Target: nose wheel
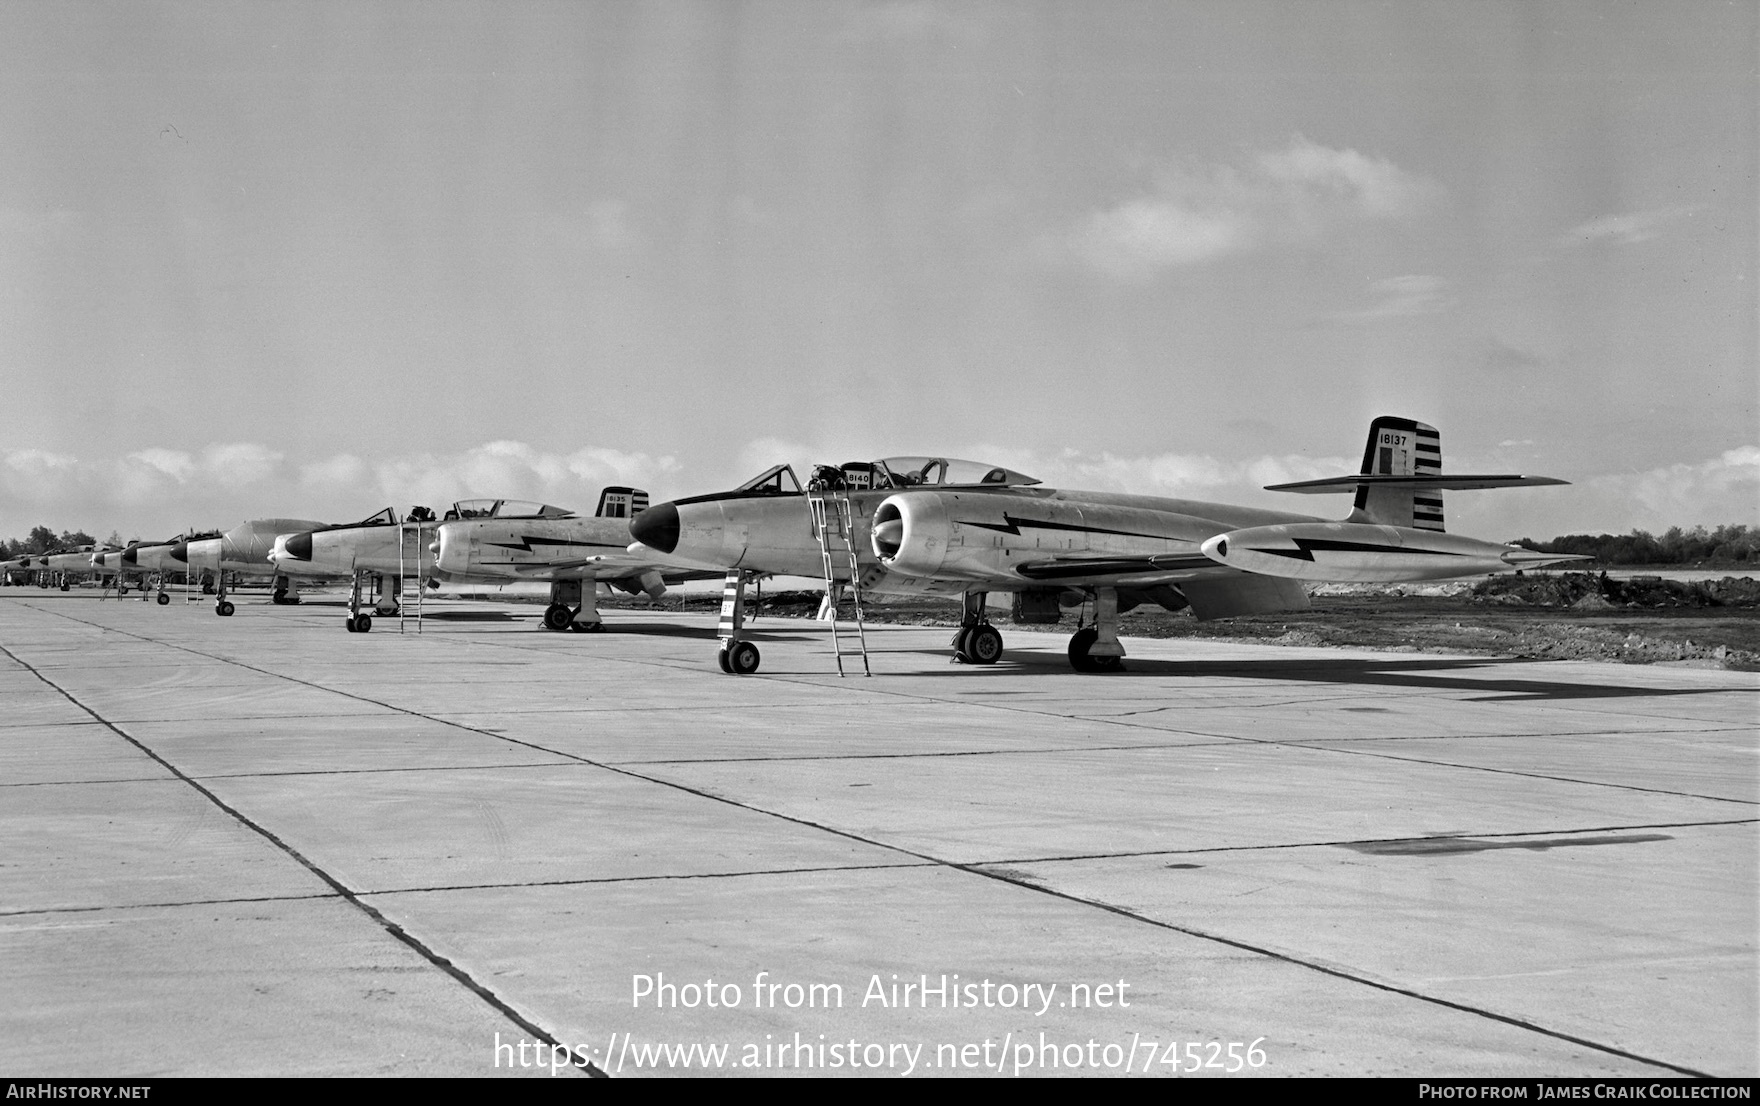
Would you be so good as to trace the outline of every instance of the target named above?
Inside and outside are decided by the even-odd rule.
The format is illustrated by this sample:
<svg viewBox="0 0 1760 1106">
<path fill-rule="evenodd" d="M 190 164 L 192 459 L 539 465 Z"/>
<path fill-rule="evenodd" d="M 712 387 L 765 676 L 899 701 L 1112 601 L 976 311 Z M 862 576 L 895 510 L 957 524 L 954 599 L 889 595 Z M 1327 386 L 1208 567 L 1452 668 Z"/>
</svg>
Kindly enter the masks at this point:
<svg viewBox="0 0 1760 1106">
<path fill-rule="evenodd" d="M 224 600 L 216 604 L 216 615 L 222 617 L 229 617 L 233 615 L 235 610 L 235 606 L 232 602 Z"/>
<path fill-rule="evenodd" d="M 720 645 L 717 654 L 717 663 L 723 672 L 735 675 L 748 675 L 757 671 L 760 663 L 760 652 L 756 645 L 743 638 L 745 571 L 736 569 L 728 573 L 724 583 L 722 610 L 718 626 Z"/>
<path fill-rule="evenodd" d="M 993 665 L 1001 656 L 1003 649 L 1003 640 L 999 631 L 989 624 L 985 623 L 974 627 L 962 628 L 953 640 L 956 662 L 978 665 Z"/>
<path fill-rule="evenodd" d="M 738 640 L 730 643 L 718 651 L 718 664 L 724 672 L 737 675 L 748 675 L 756 672 L 760 666 L 761 655 L 757 646 L 749 641 Z"/>
<path fill-rule="evenodd" d="M 365 633 L 370 632 L 372 621 L 371 615 L 361 614 L 346 620 L 345 624 L 348 632 L 357 633 Z"/>
<path fill-rule="evenodd" d="M 984 619 L 986 596 L 983 592 L 966 592 L 962 598 L 962 624 L 952 640 L 954 663 L 982 665 L 994 664 L 1002 656 L 1003 640 L 1000 632 Z"/>
</svg>

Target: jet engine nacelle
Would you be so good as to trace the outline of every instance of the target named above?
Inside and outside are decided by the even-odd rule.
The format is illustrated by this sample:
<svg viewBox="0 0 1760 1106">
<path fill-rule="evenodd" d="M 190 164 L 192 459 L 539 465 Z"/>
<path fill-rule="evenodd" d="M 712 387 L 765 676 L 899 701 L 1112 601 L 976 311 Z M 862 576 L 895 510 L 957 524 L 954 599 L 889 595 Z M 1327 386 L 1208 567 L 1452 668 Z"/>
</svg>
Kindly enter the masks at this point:
<svg viewBox="0 0 1760 1106">
<path fill-rule="evenodd" d="M 994 493 L 909 491 L 890 496 L 877 507 L 872 522 L 873 551 L 888 570 L 909 577 L 943 576 L 991 581 L 1025 560 L 1113 551 L 1121 543 L 1160 539 L 1168 552 L 1182 544 L 1175 531 L 1182 521 L 1168 513 Z"/>
<path fill-rule="evenodd" d="M 1201 545 L 1203 553 L 1217 562 L 1257 574 L 1312 581 L 1357 582 L 1407 582 L 1448 579 L 1511 570 L 1572 559 L 1430 530 L 1349 522 L 1287 524 L 1240 529 L 1212 537 Z"/>
<path fill-rule="evenodd" d="M 893 495 L 882 502 L 875 510 L 872 521 L 872 546 L 875 554 L 888 569 L 909 576 L 929 576 L 938 573 L 946 562 L 953 526 L 947 505 L 941 495 L 931 493 Z"/>
</svg>

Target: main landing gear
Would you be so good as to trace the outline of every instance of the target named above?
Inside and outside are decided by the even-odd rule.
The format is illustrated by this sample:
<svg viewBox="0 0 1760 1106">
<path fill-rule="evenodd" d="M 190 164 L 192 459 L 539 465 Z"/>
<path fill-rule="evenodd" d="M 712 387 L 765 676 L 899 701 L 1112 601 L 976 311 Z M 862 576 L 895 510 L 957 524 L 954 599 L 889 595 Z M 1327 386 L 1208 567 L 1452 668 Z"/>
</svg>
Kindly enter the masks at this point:
<svg viewBox="0 0 1760 1106">
<path fill-rule="evenodd" d="M 985 618 L 986 592 L 967 592 L 962 595 L 962 611 L 960 627 L 952 640 L 954 663 L 985 665 L 993 664 L 1002 656 L 1003 642 L 1001 634 Z"/>
<path fill-rule="evenodd" d="M 1071 638 L 1068 647 L 1068 657 L 1073 668 L 1080 672 L 1122 672 L 1125 651 L 1117 636 L 1119 618 L 1117 592 L 1115 588 L 1096 588 L 1093 593 L 1094 623 L 1078 630 Z"/>
<path fill-rule="evenodd" d="M 296 584 L 287 575 L 278 575 L 274 581 L 271 602 L 276 605 L 297 605 L 301 601 L 299 597 Z"/>
<path fill-rule="evenodd" d="M 216 573 L 214 584 L 214 593 L 216 597 L 215 614 L 221 617 L 229 617 L 233 615 L 235 610 L 234 604 L 227 598 L 226 580 L 223 568 Z"/>
<path fill-rule="evenodd" d="M 555 580 L 551 586 L 550 603 L 543 616 L 543 625 L 548 630 L 558 632 L 592 633 L 603 631 L 603 621 L 596 608 L 596 581 L 589 579 Z"/>
</svg>

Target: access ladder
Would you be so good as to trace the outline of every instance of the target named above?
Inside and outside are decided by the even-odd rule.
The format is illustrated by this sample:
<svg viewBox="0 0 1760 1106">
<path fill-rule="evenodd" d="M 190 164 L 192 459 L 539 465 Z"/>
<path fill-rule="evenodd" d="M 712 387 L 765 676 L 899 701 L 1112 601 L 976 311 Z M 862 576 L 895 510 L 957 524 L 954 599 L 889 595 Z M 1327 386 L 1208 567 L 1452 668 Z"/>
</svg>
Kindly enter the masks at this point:
<svg viewBox="0 0 1760 1106">
<path fill-rule="evenodd" d="M 415 624 L 415 632 L 420 635 L 422 628 L 423 602 L 426 591 L 424 537 L 424 527 L 421 521 L 406 520 L 397 524 L 399 528 L 399 592 L 397 609 L 400 633 L 406 632 L 407 623 L 412 619 Z M 409 590 L 402 583 L 412 577 L 412 568 L 415 588 L 414 611 L 410 612 Z"/>
<path fill-rule="evenodd" d="M 865 636 L 860 584 L 861 572 L 854 543 L 853 507 L 846 488 L 809 487 L 807 496 L 812 516 L 813 527 L 819 544 L 826 590 L 824 614 L 831 624 L 832 640 L 840 677 L 845 675 L 842 637 L 853 632 L 844 627 L 838 618 L 839 592 L 845 585 L 837 579 L 834 558 L 847 560 L 849 576 L 848 586 L 854 611 L 854 638 L 862 659 L 865 675 L 871 675 Z"/>
</svg>

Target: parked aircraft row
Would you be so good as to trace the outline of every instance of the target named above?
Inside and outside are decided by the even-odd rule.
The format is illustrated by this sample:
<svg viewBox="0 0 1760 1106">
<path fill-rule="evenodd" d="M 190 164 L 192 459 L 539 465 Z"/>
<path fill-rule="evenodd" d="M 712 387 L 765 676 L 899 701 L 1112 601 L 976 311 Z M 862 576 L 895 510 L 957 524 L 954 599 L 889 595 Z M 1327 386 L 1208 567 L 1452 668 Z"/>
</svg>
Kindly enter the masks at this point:
<svg viewBox="0 0 1760 1106">
<path fill-rule="evenodd" d="M 1575 559 L 1449 534 L 1444 530 L 1443 491 L 1565 483 L 1552 478 L 1520 475 L 1444 475 L 1438 431 L 1414 420 L 1385 416 L 1372 421 L 1359 473 L 1273 486 L 1271 491 L 1353 494 L 1350 515 L 1339 521 L 1275 510 L 1143 495 L 1053 489 L 1008 468 L 939 457 L 896 457 L 815 468 L 804 488 L 790 465 L 778 465 L 732 490 L 648 505 L 645 491 L 606 487 L 591 518 L 539 502 L 463 499 L 440 517 L 421 507 L 401 519 L 389 508 L 355 524 L 328 525 L 309 519 L 259 518 L 220 534 L 195 534 L 113 550 L 83 550 L 29 557 L 7 569 L 66 574 L 83 571 L 146 587 L 179 571 L 215 581 L 217 614 L 232 615 L 228 576 L 272 576 L 274 602 L 297 602 L 299 580 L 352 582 L 347 630 L 366 633 L 372 615 L 396 612 L 403 582 L 535 580 L 552 585 L 543 625 L 552 630 L 591 631 L 603 625 L 595 601 L 600 586 L 657 597 L 681 577 L 725 576 L 719 665 L 735 675 L 757 671 L 760 653 L 744 632 L 745 583 L 771 574 L 825 579 L 828 611 L 835 621 L 839 593 L 888 597 L 941 596 L 961 601 L 962 617 L 952 643 L 955 660 L 984 666 L 1000 658 L 1004 642 L 987 616 L 989 593 L 1011 593 L 1015 623 L 1056 623 L 1065 609 L 1079 611 L 1068 659 L 1081 672 L 1116 669 L 1126 653 L 1117 633 L 1121 614 L 1145 602 L 1211 619 L 1308 607 L 1307 583 L 1326 581 L 1416 582 L 1506 571 Z"/>
</svg>

